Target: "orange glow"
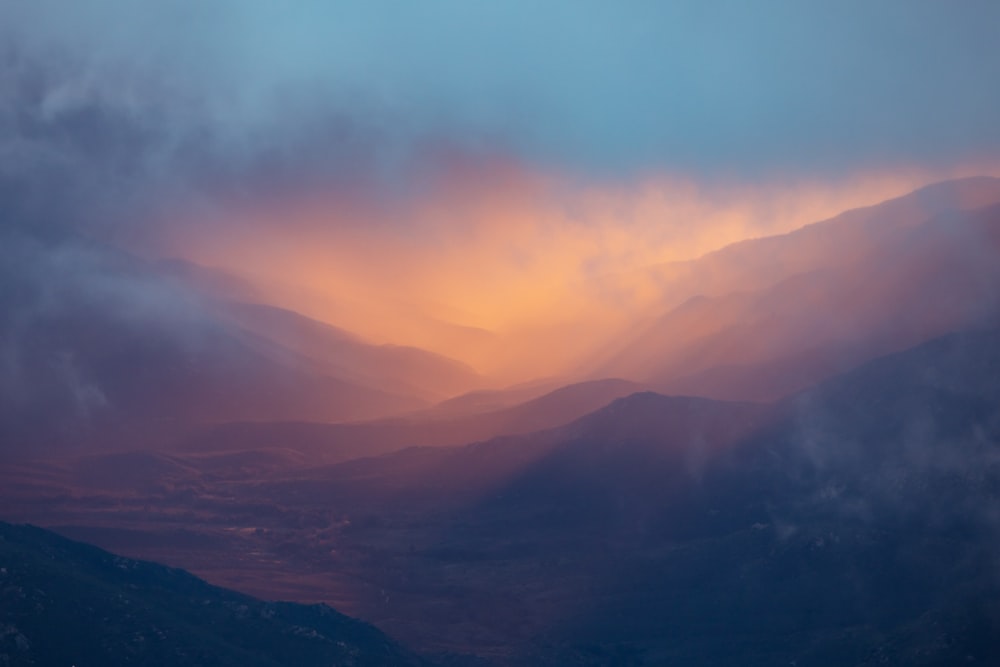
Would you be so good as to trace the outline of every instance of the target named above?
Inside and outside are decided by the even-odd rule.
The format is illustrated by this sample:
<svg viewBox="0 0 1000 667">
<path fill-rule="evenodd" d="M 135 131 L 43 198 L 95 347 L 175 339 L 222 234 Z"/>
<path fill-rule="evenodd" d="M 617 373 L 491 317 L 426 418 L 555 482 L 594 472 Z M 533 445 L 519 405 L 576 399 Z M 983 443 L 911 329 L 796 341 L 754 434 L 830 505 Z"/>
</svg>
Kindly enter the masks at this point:
<svg viewBox="0 0 1000 667">
<path fill-rule="evenodd" d="M 446 170 L 422 191 L 388 203 L 359 206 L 322 193 L 298 201 L 266 204 L 251 210 L 238 210 L 180 227 L 185 230 L 167 243 L 169 252 L 246 277 L 257 286 L 268 301 L 350 330 L 373 342 L 413 345 L 466 362 L 497 385 L 548 376 L 574 377 L 610 343 L 694 293 L 691 286 L 672 285 L 665 263 L 689 260 L 743 239 L 786 232 L 856 207 L 878 203 L 931 182 L 970 172 L 998 172 L 980 168 L 943 173 L 914 169 L 862 174 L 840 183 L 786 182 L 763 185 L 700 185 L 687 179 L 662 174 L 632 185 L 588 184 L 502 162 L 481 163 Z"/>
</svg>

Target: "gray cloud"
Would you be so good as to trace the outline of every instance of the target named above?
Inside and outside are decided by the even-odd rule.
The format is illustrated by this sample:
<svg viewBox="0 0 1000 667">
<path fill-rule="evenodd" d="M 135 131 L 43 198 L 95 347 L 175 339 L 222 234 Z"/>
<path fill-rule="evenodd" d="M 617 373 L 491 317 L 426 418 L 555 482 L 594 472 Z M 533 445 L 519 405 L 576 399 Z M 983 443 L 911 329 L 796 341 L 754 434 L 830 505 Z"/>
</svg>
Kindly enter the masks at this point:
<svg viewBox="0 0 1000 667">
<path fill-rule="evenodd" d="M 122 0 L 70 5 L 44 1 L 6 3 L 0 16 L 14 40 L 35 53 L 56 50 L 83 56 L 102 77 L 124 66 L 155 76 L 185 93 L 162 100 L 176 120 L 191 112 L 234 148 L 245 142 L 280 143 L 332 113 L 362 125 L 379 141 L 382 161 L 430 137 L 513 152 L 528 159 L 605 175 L 649 169 L 752 175 L 762 170 L 834 172 L 884 164 L 945 163 L 995 156 L 1000 147 L 996 118 L 1000 109 L 1000 52 L 991 29 L 1000 22 L 1000 6 L 984 0 L 954 4 L 930 0 L 871 3 L 852 1 L 820 5 L 786 1 L 763 2 L 600 3 L 590 0 L 545 3 L 395 2 L 335 3 L 209 2 L 135 3 Z M 70 88 L 48 100 L 46 109 L 72 103 L 78 93 Z"/>
</svg>

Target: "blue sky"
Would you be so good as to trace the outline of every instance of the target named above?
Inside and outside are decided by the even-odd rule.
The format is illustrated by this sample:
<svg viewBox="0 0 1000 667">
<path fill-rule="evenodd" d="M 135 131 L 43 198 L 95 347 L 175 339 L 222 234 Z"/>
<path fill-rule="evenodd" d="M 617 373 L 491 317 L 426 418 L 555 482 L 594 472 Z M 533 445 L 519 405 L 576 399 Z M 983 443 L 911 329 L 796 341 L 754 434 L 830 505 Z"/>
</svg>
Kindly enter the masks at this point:
<svg viewBox="0 0 1000 667">
<path fill-rule="evenodd" d="M 502 153 L 556 168 L 614 178 L 654 171 L 753 178 L 761 173 L 814 172 L 822 177 L 863 169 L 918 164 L 946 165 L 995 157 L 1000 150 L 1000 45 L 1000 3 L 985 1 L 888 0 L 879 2 L 711 1 L 649 2 L 550 1 L 326 2 L 306 0 L 294 3 L 259 0 L 144 2 L 109 0 L 82 3 L 6 0 L 0 8 L 5 39 L 24 59 L 62 61 L 66 79 L 84 80 L 106 105 L 131 105 L 131 113 L 154 114 L 134 98 L 149 95 L 160 133 L 209 133 L 231 157 L 313 143 L 302 135 L 333 123 L 388 161 L 406 154 L 415 144 L 444 143 L 466 150 Z"/>
</svg>

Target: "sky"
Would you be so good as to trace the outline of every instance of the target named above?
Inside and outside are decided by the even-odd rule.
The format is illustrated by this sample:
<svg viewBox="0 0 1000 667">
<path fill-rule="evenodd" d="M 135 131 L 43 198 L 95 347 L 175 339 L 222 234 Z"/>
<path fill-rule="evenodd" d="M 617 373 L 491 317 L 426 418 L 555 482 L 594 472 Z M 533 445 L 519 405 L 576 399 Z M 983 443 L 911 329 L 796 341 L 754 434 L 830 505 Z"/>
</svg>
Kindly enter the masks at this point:
<svg viewBox="0 0 1000 667">
<path fill-rule="evenodd" d="M 66 90 L 48 102 L 49 113 L 104 95 L 106 103 L 125 105 L 140 81 L 182 93 L 156 102 L 179 107 L 165 113 L 174 124 L 203 122 L 235 141 L 277 141 L 267 133 L 292 134 L 310 123 L 339 121 L 399 152 L 408 143 L 453 145 L 463 150 L 508 153 L 531 163 L 611 177 L 654 171 L 749 177 L 765 172 L 829 174 L 907 164 L 954 164 L 994 157 L 1000 143 L 994 115 L 999 103 L 1000 57 L 994 42 L 1000 7 L 988 0 L 801 3 L 787 0 L 754 3 L 709 1 L 603 3 L 590 0 L 497 3 L 447 0 L 423 3 L 389 1 L 277 3 L 272 0 L 140 2 L 101 0 L 87 3 L 5 0 L 0 11 L 7 43 L 33 56 L 60 53 L 75 65 L 76 90 Z"/>
<path fill-rule="evenodd" d="M 93 236 L 150 257 L 179 256 L 253 280 L 269 299 L 357 332 L 374 341 L 456 350 L 456 330 L 558 338 L 580 321 L 607 322 L 609 330 L 637 317 L 659 297 L 640 274 L 647 267 L 694 257 L 740 239 L 785 231 L 952 176 L 1000 172 L 1000 49 L 995 40 L 1000 4 L 989 1 L 888 0 L 881 2 L 574 1 L 282 2 L 267 0 L 58 2 L 47 0 L 0 0 L 0 202 L 9 213 L 2 224 L 33 234 Z"/>
</svg>

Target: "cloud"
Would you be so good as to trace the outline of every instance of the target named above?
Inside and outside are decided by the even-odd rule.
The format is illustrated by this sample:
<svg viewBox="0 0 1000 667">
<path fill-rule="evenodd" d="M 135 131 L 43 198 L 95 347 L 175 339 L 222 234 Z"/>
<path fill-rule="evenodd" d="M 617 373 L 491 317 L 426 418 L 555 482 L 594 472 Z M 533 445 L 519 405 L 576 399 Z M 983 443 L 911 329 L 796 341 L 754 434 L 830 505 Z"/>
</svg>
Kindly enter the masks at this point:
<svg viewBox="0 0 1000 667">
<path fill-rule="evenodd" d="M 212 329 L 212 322 L 201 300 L 178 284 L 164 279 L 133 258 L 75 237 L 54 240 L 47 235 L 38 238 L 36 232 L 5 229 L 0 255 L 0 366 L 0 432 L 10 449 L 24 449 L 45 444 L 49 438 L 84 438 L 86 428 L 123 407 L 115 402 L 128 394 L 123 385 L 135 393 L 153 389 L 148 366 L 158 364 L 157 353 L 196 349 Z M 147 358 L 136 359 L 135 349 L 145 350 Z"/>
<path fill-rule="evenodd" d="M 995 406 L 998 389 L 995 372 L 997 329 L 947 336 L 902 353 L 881 358 L 803 393 L 787 404 L 795 422 L 781 463 L 784 473 L 794 485 L 816 487 L 818 491 L 804 502 L 816 509 L 863 521 L 884 520 L 886 516 L 905 517 L 938 529 L 953 530 L 961 524 L 979 524 L 997 536 L 997 504 L 988 490 L 996 481 L 1000 460 L 996 447 L 1000 416 Z"/>
<path fill-rule="evenodd" d="M 501 3 L 302 2 L 293 7 L 264 0 L 152 3 L 107 0 L 74 6 L 44 1 L 7 3 L 0 16 L 13 41 L 34 52 L 63 51 L 106 72 L 126 65 L 155 75 L 207 102 L 219 130 L 261 140 L 288 133 L 310 109 L 332 109 L 385 137 L 389 154 L 426 137 L 442 137 L 464 146 L 502 149 L 530 162 L 610 176 L 663 169 L 713 176 L 721 172 L 745 176 L 803 170 L 826 174 L 897 164 L 953 164 L 996 156 L 1000 141 L 994 119 L 1000 106 L 1000 54 L 990 29 L 1000 21 L 1000 7 L 988 1 L 964 2 L 961 10 L 933 0 L 869 3 L 854 1 L 818 6 L 783 0 L 749 4 L 736 2 L 602 3 L 593 0 Z"/>
</svg>

